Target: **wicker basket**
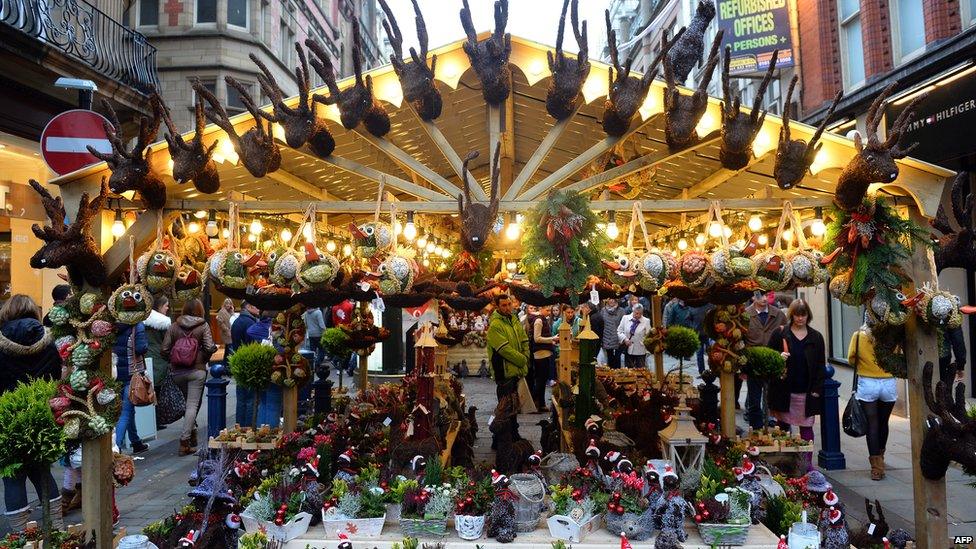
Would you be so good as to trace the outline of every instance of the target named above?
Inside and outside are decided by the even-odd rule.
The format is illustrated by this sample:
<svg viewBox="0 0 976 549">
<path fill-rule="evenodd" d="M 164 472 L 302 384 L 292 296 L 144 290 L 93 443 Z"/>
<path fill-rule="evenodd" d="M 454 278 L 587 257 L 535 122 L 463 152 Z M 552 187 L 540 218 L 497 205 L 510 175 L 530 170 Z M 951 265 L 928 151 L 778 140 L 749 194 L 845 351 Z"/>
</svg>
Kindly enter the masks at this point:
<svg viewBox="0 0 976 549">
<path fill-rule="evenodd" d="M 415 519 L 400 517 L 399 522 L 401 532 L 404 536 L 420 538 L 425 537 L 442 537 L 446 535 L 447 531 L 447 518 L 439 519 Z"/>
<path fill-rule="evenodd" d="M 745 544 L 749 532 L 750 524 L 721 524 L 697 523 L 698 529 L 703 542 L 710 545 L 731 546 L 740 546 Z"/>
<path fill-rule="evenodd" d="M 522 473 L 511 475 L 511 492 L 518 497 L 514 504 L 516 512 L 516 532 L 521 533 L 532 532 L 538 528 L 540 518 L 546 494 L 546 488 L 542 480 L 537 475 Z"/>
<path fill-rule="evenodd" d="M 549 485 L 558 485 L 563 475 L 576 469 L 580 464 L 575 455 L 570 453 L 563 453 L 553 452 L 542 458 L 540 467 Z"/>
</svg>

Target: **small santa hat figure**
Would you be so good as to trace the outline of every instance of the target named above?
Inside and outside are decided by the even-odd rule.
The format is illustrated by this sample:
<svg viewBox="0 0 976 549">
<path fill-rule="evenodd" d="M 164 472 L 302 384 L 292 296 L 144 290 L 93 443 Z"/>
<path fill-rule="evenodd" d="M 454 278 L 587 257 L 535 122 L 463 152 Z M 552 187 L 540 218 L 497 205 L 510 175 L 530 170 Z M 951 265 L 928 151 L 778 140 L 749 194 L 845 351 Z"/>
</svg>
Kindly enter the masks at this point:
<svg viewBox="0 0 976 549">
<path fill-rule="evenodd" d="M 823 501 L 825 505 L 830 506 L 836 506 L 839 502 L 839 497 L 831 490 L 833 489 L 828 489 L 823 496 Z"/>
<path fill-rule="evenodd" d="M 497 471 L 493 469 L 491 472 L 492 478 L 491 482 L 493 486 L 498 487 L 507 485 L 508 479 L 506 475 L 502 474 Z"/>
<path fill-rule="evenodd" d="M 616 467 L 617 471 L 622 473 L 627 474 L 633 471 L 633 466 L 631 461 L 627 457 L 623 456 L 618 460 Z"/>
<path fill-rule="evenodd" d="M 777 549 L 789 549 L 789 547 L 786 540 L 786 536 L 781 534 L 780 537 L 779 541 L 777 545 Z"/>
<path fill-rule="evenodd" d="M 632 547 L 624 532 L 621 532 L 620 537 L 621 535 L 621 540 L 620 549 L 632 549 Z"/>
<path fill-rule="evenodd" d="M 742 465 L 742 471 L 744 475 L 752 475 L 755 471 L 755 465 L 748 457 L 744 455 Z"/>
<path fill-rule="evenodd" d="M 239 529 L 241 526 L 241 519 L 239 515 L 235 513 L 228 513 L 225 518 L 225 525 L 232 529 Z"/>
<path fill-rule="evenodd" d="M 355 447 L 349 447 L 348 449 L 341 453 L 338 459 L 346 463 L 347 464 L 351 464 L 355 457 Z"/>
<path fill-rule="evenodd" d="M 339 542 L 337 548 L 338 549 L 352 549 L 352 545 L 347 535 L 341 531 L 337 531 L 337 534 Z"/>
<path fill-rule="evenodd" d="M 660 478 L 662 486 L 665 484 L 665 480 L 669 477 L 673 477 L 675 479 L 679 478 L 671 465 L 666 465 L 663 473 L 661 474 Z"/>
<path fill-rule="evenodd" d="M 837 527 L 843 526 L 840 522 L 842 518 L 842 514 L 840 510 L 832 506 L 828 510 L 828 519 L 832 526 Z"/>
<path fill-rule="evenodd" d="M 541 465 L 542 457 L 542 451 L 536 451 L 528 457 L 528 462 L 533 466 L 537 466 Z"/>
<path fill-rule="evenodd" d="M 753 446 L 748 446 L 747 451 L 749 455 L 754 457 L 759 455 L 759 450 L 757 446 L 753 445 Z"/>
<path fill-rule="evenodd" d="M 620 452 L 612 450 L 606 454 L 606 458 L 609 463 L 614 464 L 620 459 L 622 455 Z"/>
<path fill-rule="evenodd" d="M 194 547 L 198 536 L 196 530 L 189 530 L 185 536 L 179 539 L 178 543 L 178 547 L 185 548 L 190 548 Z"/>
<path fill-rule="evenodd" d="M 732 471 L 737 481 L 741 481 L 743 479 L 744 475 L 743 469 L 740 467 L 733 467 Z"/>
<path fill-rule="evenodd" d="M 426 467 L 427 463 L 425 457 L 421 455 L 417 455 L 412 458 L 410 462 L 411 470 L 416 473 L 420 472 L 422 470 Z"/>
<path fill-rule="evenodd" d="M 584 426 L 587 431 L 594 430 L 598 429 L 602 421 L 602 418 L 596 415 L 592 415 L 585 421 Z"/>
<path fill-rule="evenodd" d="M 590 439 L 589 444 L 585 451 L 585 455 L 590 458 L 599 458 L 601 454 L 599 448 L 598 448 L 594 439 Z"/>
<path fill-rule="evenodd" d="M 327 414 L 326 419 L 329 423 L 333 423 L 337 422 L 338 418 L 338 414 L 335 412 L 329 412 L 331 413 Z"/>
<path fill-rule="evenodd" d="M 656 478 L 659 474 L 659 473 L 651 460 L 647 460 L 644 467 L 644 472 L 645 476 L 649 476 L 653 474 Z"/>
<path fill-rule="evenodd" d="M 316 455 L 316 456 L 310 459 L 306 464 L 306 468 L 311 475 L 318 477 L 319 473 L 320 455 Z"/>
</svg>

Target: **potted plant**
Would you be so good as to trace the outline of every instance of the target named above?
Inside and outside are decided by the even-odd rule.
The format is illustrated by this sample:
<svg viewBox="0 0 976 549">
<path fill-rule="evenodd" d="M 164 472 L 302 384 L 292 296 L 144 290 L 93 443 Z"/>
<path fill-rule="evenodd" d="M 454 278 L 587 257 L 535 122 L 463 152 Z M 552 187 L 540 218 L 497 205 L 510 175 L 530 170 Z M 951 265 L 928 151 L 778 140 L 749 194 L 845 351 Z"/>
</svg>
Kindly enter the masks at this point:
<svg viewBox="0 0 976 549">
<path fill-rule="evenodd" d="M 460 538 L 466 540 L 474 540 L 480 538 L 484 529 L 486 516 L 489 512 L 495 495 L 490 476 L 485 475 L 479 480 L 469 480 L 464 488 L 460 490 L 455 498 L 455 528 Z"/>
<path fill-rule="evenodd" d="M 679 394 L 683 389 L 684 385 L 683 368 L 683 361 L 692 357 L 697 352 L 700 347 L 700 342 L 698 334 L 695 330 L 682 326 L 676 325 L 668 327 L 664 339 L 664 351 L 667 355 L 679 360 L 679 381 L 678 386 Z"/>
<path fill-rule="evenodd" d="M 354 483 L 350 484 L 343 480 L 337 479 L 332 482 L 331 497 L 323 505 L 323 522 L 326 532 L 337 532 L 352 536 L 375 536 L 381 534 L 386 518 L 386 507 L 383 497 L 383 489 L 374 484 L 370 485 Z"/>
<path fill-rule="evenodd" d="M 248 533 L 263 532 L 272 540 L 286 542 L 302 535 L 307 531 L 313 516 L 302 509 L 306 494 L 303 483 L 287 474 L 279 474 L 263 481 L 257 488 L 240 516 L 245 529 Z"/>
<path fill-rule="evenodd" d="M 272 346 L 255 342 L 243 345 L 236 350 L 229 360 L 231 374 L 239 386 L 253 391 L 254 399 L 253 425 L 257 426 L 258 399 L 261 393 L 267 388 L 271 381 L 271 375 L 277 353 L 276 349 Z"/>
<path fill-rule="evenodd" d="M 758 380 L 762 383 L 763 401 L 763 425 L 768 425 L 768 395 L 769 381 L 780 378 L 785 375 L 786 369 L 785 360 L 779 351 L 764 346 L 745 347 L 743 352 L 746 362 L 744 369 L 751 378 Z"/>
<path fill-rule="evenodd" d="M 572 542 L 580 542 L 588 535 L 601 526 L 603 516 L 602 511 L 609 503 L 609 496 L 602 488 L 600 481 L 583 468 L 578 468 L 566 474 L 558 485 L 550 486 L 551 514 L 547 521 L 551 537 Z"/>
<path fill-rule="evenodd" d="M 745 544 L 751 522 L 750 494 L 744 490 L 737 488 L 727 488 L 723 491 L 712 493 L 712 489 L 705 489 L 703 485 L 696 494 L 697 499 L 694 518 L 703 542 L 712 545 L 736 546 Z"/>
<path fill-rule="evenodd" d="M 445 536 L 447 521 L 454 507 L 454 499 L 457 492 L 450 483 L 445 482 L 439 485 L 431 485 L 406 491 L 401 509 L 400 526 L 402 532 L 406 535 L 414 537 Z"/>
<path fill-rule="evenodd" d="M 392 523 L 398 523 L 401 515 L 401 508 L 405 494 L 409 490 L 415 490 L 419 488 L 419 482 L 414 479 L 408 479 L 401 475 L 397 475 L 392 481 L 387 484 L 383 497 L 387 510 L 386 521 Z"/>
<path fill-rule="evenodd" d="M 654 527 L 651 517 L 655 512 L 648 497 L 644 494 L 646 480 L 634 470 L 626 474 L 613 472 L 613 490 L 606 505 L 607 513 L 605 517 L 606 529 L 613 534 L 625 533 L 628 539 L 634 541 L 642 541 L 650 539 L 653 533 Z"/>
</svg>

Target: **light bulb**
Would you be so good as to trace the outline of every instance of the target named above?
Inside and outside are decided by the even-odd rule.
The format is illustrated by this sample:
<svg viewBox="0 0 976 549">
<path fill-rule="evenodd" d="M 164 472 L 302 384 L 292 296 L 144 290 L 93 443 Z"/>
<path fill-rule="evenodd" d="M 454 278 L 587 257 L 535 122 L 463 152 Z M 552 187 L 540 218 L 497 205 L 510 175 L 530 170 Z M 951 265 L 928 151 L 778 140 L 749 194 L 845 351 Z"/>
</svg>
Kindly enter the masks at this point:
<svg viewBox="0 0 976 549">
<path fill-rule="evenodd" d="M 619 235 L 619 230 L 615 221 L 611 221 L 607 224 L 606 231 L 607 237 L 611 239 L 611 240 L 615 240 Z"/>
<path fill-rule="evenodd" d="M 293 237 L 293 232 L 287 227 L 282 229 L 280 235 L 282 242 L 286 243 L 290 243 Z"/>
<path fill-rule="evenodd" d="M 810 226 L 810 230 L 812 235 L 818 237 L 823 236 L 826 231 L 826 227 L 822 219 L 814 219 L 814 220 Z"/>
<path fill-rule="evenodd" d="M 793 237 L 794 235 L 792 229 L 787 229 L 782 232 L 782 237 L 787 243 L 791 243 L 793 241 Z"/>
<path fill-rule="evenodd" d="M 190 234 L 195 234 L 199 232 L 200 228 L 199 222 L 193 221 L 188 224 L 187 229 Z"/>
<path fill-rule="evenodd" d="M 411 211 L 407 211 L 407 219 L 406 223 L 404 227 L 403 234 L 404 238 L 408 241 L 412 241 L 416 238 L 417 234 L 417 230 L 414 221 L 414 213 Z"/>
<path fill-rule="evenodd" d="M 758 235 L 757 241 L 760 246 L 764 246 L 768 245 L 769 239 L 769 238 L 765 233 Z"/>
<path fill-rule="evenodd" d="M 736 245 L 739 249 L 743 249 L 745 247 L 746 243 L 745 239 L 744 238 L 740 238 L 736 243 Z"/>
<path fill-rule="evenodd" d="M 702 246 L 705 242 L 706 238 L 704 233 L 698 233 L 695 238 L 695 241 L 698 246 Z"/>
<path fill-rule="evenodd" d="M 444 248 L 441 255 L 445 259 L 451 257 L 452 253 L 450 249 L 446 248 Z"/>
<path fill-rule="evenodd" d="M 256 242 L 257 238 L 256 235 L 252 234 L 249 234 L 248 237 L 248 241 L 252 243 Z"/>
<path fill-rule="evenodd" d="M 208 215 L 207 211 L 203 210 L 199 210 L 194 213 L 194 217 L 197 219 L 202 219 L 208 216 Z"/>
<path fill-rule="evenodd" d="M 260 234 L 263 230 L 263 226 L 262 222 L 258 219 L 254 219 L 250 224 L 249 230 L 252 235 L 256 235 Z"/>
<path fill-rule="evenodd" d="M 714 221 L 710 223 L 708 230 L 710 236 L 714 238 L 719 237 L 722 233 L 722 226 L 718 221 Z"/>
<path fill-rule="evenodd" d="M 424 248 L 428 253 L 433 253 L 436 247 L 435 239 L 431 238 L 432 239 L 428 239 Z"/>
<path fill-rule="evenodd" d="M 508 240 L 515 240 L 519 238 L 520 232 L 520 227 L 516 212 L 512 212 L 510 216 L 510 220 L 508 225 L 507 225 L 505 233 Z"/>
<path fill-rule="evenodd" d="M 677 244 L 678 249 L 683 251 L 687 249 L 688 247 L 688 243 L 686 239 L 684 238 L 680 238 Z"/>
<path fill-rule="evenodd" d="M 265 249 L 269 249 L 274 245 L 274 241 L 269 239 L 265 240 L 262 244 Z"/>
<path fill-rule="evenodd" d="M 228 228 L 224 228 L 221 232 L 223 238 L 225 239 L 229 238 L 230 232 Z"/>
<path fill-rule="evenodd" d="M 753 232 L 757 232 L 761 230 L 763 225 L 762 218 L 758 215 L 752 215 L 748 222 L 748 226 L 749 230 Z"/>
<path fill-rule="evenodd" d="M 337 245 L 335 241 L 333 240 L 329 240 L 326 244 L 326 251 L 330 253 L 334 253 L 337 249 Z"/>
<path fill-rule="evenodd" d="M 352 248 L 351 244 L 347 243 L 343 245 L 343 247 L 342 252 L 344 257 L 350 257 L 352 254 Z"/>
<path fill-rule="evenodd" d="M 125 233 L 126 229 L 123 219 L 121 210 L 117 209 L 115 213 L 115 218 L 112 225 L 111 230 L 112 235 L 116 238 L 120 237 Z"/>
<path fill-rule="evenodd" d="M 428 242 L 428 239 L 426 234 L 421 234 L 421 235 L 417 241 L 417 245 L 418 249 L 425 249 Z"/>
<path fill-rule="evenodd" d="M 403 226 L 399 220 L 395 220 L 393 228 L 394 232 L 394 235 L 397 236 L 401 235 L 403 230 Z"/>
<path fill-rule="evenodd" d="M 731 228 L 727 226 L 724 226 L 722 230 L 723 234 L 727 238 L 731 236 L 733 232 Z"/>
<path fill-rule="evenodd" d="M 422 265 L 425 267 L 429 267 L 430 265 L 430 260 L 425 257 L 422 261 Z"/>
<path fill-rule="evenodd" d="M 310 222 L 303 225 L 302 232 L 304 238 L 308 241 L 312 240 L 313 234 L 313 226 Z"/>
<path fill-rule="evenodd" d="M 212 220 L 207 222 L 205 229 L 205 232 L 208 237 L 212 238 L 216 237 L 219 232 L 219 229 L 216 221 Z"/>
</svg>

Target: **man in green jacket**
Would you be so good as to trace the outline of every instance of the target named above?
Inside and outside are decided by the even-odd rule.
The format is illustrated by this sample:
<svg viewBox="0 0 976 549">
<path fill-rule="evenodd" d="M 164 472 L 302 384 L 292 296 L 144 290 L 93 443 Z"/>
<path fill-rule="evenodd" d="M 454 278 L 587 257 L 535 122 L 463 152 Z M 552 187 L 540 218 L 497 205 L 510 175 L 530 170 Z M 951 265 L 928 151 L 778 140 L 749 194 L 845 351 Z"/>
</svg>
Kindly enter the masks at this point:
<svg viewBox="0 0 976 549">
<path fill-rule="evenodd" d="M 513 313 L 513 300 L 506 294 L 498 294 L 493 298 L 494 310 L 490 318 L 487 334 L 487 348 L 491 374 L 496 384 L 496 395 L 499 400 L 508 394 L 517 393 L 519 379 L 525 377 L 528 372 L 529 348 L 527 335 L 521 323 Z M 518 425 L 516 420 L 514 436 L 518 438 Z"/>
</svg>

